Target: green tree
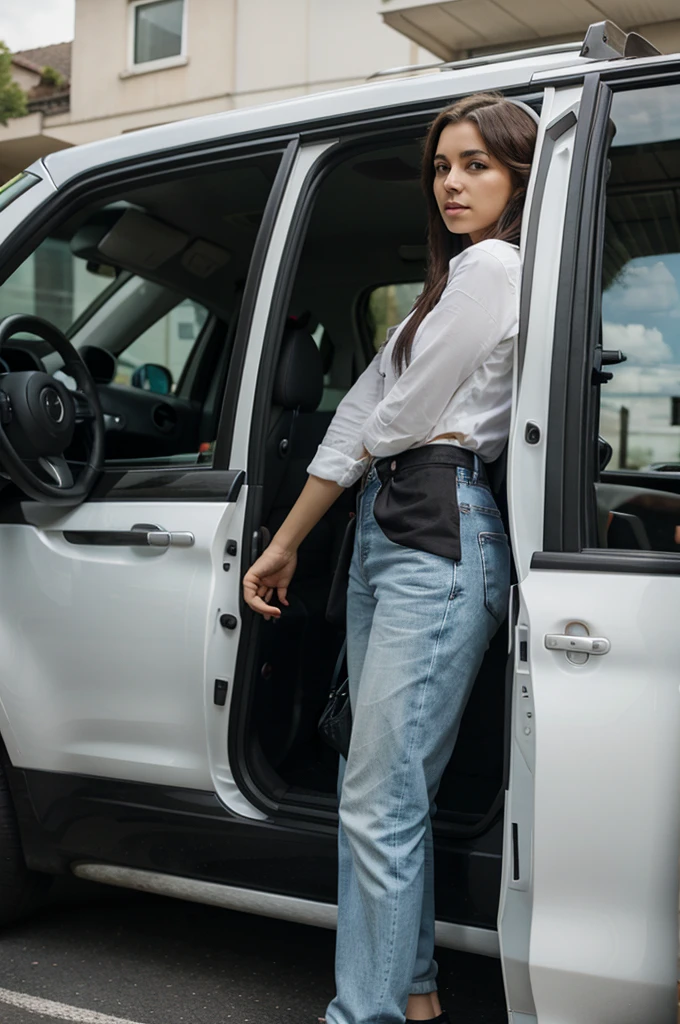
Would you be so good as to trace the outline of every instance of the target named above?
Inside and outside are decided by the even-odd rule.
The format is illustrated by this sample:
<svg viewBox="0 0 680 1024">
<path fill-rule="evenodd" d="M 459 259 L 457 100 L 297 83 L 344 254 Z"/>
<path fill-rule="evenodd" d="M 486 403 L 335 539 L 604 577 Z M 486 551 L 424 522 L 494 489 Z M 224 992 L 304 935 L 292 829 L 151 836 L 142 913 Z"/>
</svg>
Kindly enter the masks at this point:
<svg viewBox="0 0 680 1024">
<path fill-rule="evenodd" d="M 60 72 L 50 66 L 46 66 L 42 68 L 41 77 L 41 84 L 57 87 L 63 86 L 66 82 L 66 80 Z"/>
<path fill-rule="evenodd" d="M 9 118 L 20 117 L 27 113 L 26 98 L 24 93 L 16 82 L 12 80 L 11 63 L 11 50 L 0 40 L 0 124 L 6 125 Z"/>
</svg>

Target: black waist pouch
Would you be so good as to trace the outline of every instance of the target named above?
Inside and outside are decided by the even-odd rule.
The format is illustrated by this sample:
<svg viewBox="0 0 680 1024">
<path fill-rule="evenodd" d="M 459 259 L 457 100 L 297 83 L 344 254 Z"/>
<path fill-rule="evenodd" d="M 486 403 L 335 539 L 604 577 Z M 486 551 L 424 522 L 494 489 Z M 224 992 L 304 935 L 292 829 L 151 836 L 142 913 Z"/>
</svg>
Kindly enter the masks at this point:
<svg viewBox="0 0 680 1024">
<path fill-rule="evenodd" d="M 457 495 L 457 467 L 474 469 L 475 459 L 473 452 L 451 445 L 439 445 L 433 444 L 410 450 L 393 457 L 378 460 L 375 465 L 381 485 L 375 499 L 374 514 L 376 521 L 388 539 L 402 546 L 420 550 L 456 561 L 461 560 L 460 519 Z"/>
</svg>

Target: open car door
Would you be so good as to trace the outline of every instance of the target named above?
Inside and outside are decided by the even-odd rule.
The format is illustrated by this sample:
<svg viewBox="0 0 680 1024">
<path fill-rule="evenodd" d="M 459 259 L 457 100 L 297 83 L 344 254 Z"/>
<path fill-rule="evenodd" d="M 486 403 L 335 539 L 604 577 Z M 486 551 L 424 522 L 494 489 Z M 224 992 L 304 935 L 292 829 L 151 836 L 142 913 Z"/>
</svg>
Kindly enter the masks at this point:
<svg viewBox="0 0 680 1024">
<path fill-rule="evenodd" d="M 0 562 L 7 585 L 0 600 L 0 635 L 5 653 L 0 668 L 0 731 L 11 768 L 18 769 L 42 826 L 49 820 L 66 859 L 122 860 L 109 780 L 133 785 L 126 798 L 143 802 L 163 815 L 170 792 L 194 793 L 198 804 L 210 797 L 214 809 L 261 819 L 262 814 L 243 797 L 231 775 L 227 753 L 228 713 L 233 690 L 240 631 L 241 565 L 252 559 L 250 538 L 244 541 L 245 467 L 229 468 L 233 409 L 222 403 L 231 381 L 236 405 L 239 383 L 232 380 L 229 353 L 246 347 L 261 265 L 289 170 L 280 163 L 285 145 L 262 156 L 222 153 L 204 172 L 201 189 L 191 183 L 202 166 L 196 157 L 184 172 L 188 199 L 209 188 L 237 203 L 239 182 L 253 205 L 263 204 L 261 232 L 248 231 L 248 249 L 219 262 L 215 243 L 204 244 L 203 255 L 238 276 L 248 301 L 235 306 L 233 322 L 216 311 L 205 326 L 215 325 L 215 344 L 201 335 L 190 349 L 188 371 L 211 398 L 211 452 L 190 451 L 178 443 L 175 455 L 105 462 L 93 488 L 79 504 L 24 493 L 8 481 L 0 491 Z M 37 283 L 39 274 L 29 259 L 50 224 L 67 222 L 74 208 L 73 189 L 60 193 L 40 165 L 0 196 L 0 283 L 6 314 L 7 277 L 23 266 Z M 77 201 L 93 209 L 101 186 L 99 165 L 80 167 Z M 69 393 L 40 370 L 38 406 L 61 396 L 54 416 L 63 417 Z M 96 322 L 112 324 L 122 308 L 121 289 L 103 293 L 97 301 Z M 159 158 L 158 177 L 164 188 L 137 189 L 136 205 L 149 193 L 153 202 L 163 203 L 167 168 Z M 28 866 L 50 870 L 49 853 L 26 843 Z M 69 834 L 69 823 L 95 815 L 98 829 L 80 827 L 77 838 Z M 190 231 L 200 235 L 210 224 L 191 225 L 192 207 L 180 203 Z M 274 171 L 257 179 L 258 159 Z M 109 414 L 109 430 L 121 426 Z M 227 293 L 230 279 L 215 286 Z M 93 811 L 100 799 L 109 810 Z M 16 418 L 10 426 L 20 441 Z M 9 371 L 2 382 L 21 375 Z M 97 160 L 87 151 L 81 160 Z"/>
<path fill-rule="evenodd" d="M 670 168 L 680 155 L 680 86 L 658 83 L 649 65 L 636 69 L 627 66 L 625 91 L 617 91 L 616 72 L 589 71 L 582 89 L 549 89 L 543 115 L 545 131 L 526 243 L 523 333 L 520 344 L 518 396 L 509 457 L 509 503 L 518 581 L 515 598 L 513 719 L 500 933 L 510 1018 L 524 1024 L 633 1024 L 676 1020 L 680 731 L 678 685 L 680 582 L 680 473 L 659 473 L 649 465 L 668 457 L 668 445 L 680 452 L 680 437 L 673 430 L 671 395 L 680 376 L 680 354 L 669 330 L 680 314 L 680 235 L 674 212 L 678 192 Z M 651 287 L 658 276 L 664 279 L 667 295 Z M 601 468 L 615 449 L 608 470 Z"/>
</svg>

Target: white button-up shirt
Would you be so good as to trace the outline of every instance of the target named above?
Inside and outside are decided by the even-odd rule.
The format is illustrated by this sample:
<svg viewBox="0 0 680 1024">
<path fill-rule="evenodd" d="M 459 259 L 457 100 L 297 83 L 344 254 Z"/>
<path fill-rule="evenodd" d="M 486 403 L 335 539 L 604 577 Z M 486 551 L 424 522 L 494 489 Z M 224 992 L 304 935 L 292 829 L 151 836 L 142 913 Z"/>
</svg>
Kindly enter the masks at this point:
<svg viewBox="0 0 680 1024">
<path fill-rule="evenodd" d="M 456 444 L 476 452 L 485 463 L 494 460 L 502 451 L 508 435 L 511 409 L 513 352 L 518 326 L 521 265 L 518 248 L 495 238 L 472 245 L 451 260 L 447 285 L 438 303 L 423 320 L 414 337 L 410 364 L 397 376 L 392 365 L 392 353 L 400 332 L 412 314 L 402 322 L 341 402 L 307 473 L 349 487 L 359 479 L 367 465 L 364 448 L 375 458 L 393 455 L 431 442 Z M 454 433 L 456 438 L 438 439 L 442 433 Z"/>
</svg>

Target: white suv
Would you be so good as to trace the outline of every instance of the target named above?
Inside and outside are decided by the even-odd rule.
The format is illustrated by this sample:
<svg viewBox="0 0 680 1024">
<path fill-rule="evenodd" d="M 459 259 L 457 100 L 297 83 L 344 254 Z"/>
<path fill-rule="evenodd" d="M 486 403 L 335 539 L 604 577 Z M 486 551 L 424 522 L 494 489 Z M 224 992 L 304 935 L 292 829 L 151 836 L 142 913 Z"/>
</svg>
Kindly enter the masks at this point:
<svg viewBox="0 0 680 1024">
<path fill-rule="evenodd" d="M 352 494 L 331 510 L 302 546 L 289 609 L 278 624 L 260 622 L 241 603 L 241 575 L 293 504 L 334 408 L 418 292 L 424 273 L 424 209 L 418 181 L 421 140 L 434 113 L 463 93 L 495 89 L 532 105 L 542 116 L 523 236 L 524 278 L 512 430 L 507 454 L 507 511 L 516 573 L 508 622 L 484 661 L 437 804 L 438 941 L 447 946 L 502 957 L 509 1013 L 516 1024 L 668 1024 L 675 1014 L 680 796 L 680 472 L 651 469 L 680 458 L 680 62 L 605 24 L 591 28 L 583 50 L 561 47 L 470 61 L 337 92 L 165 126 L 50 155 L 0 190 L 0 455 L 5 472 L 0 491 L 0 735 L 0 917 L 7 922 L 29 905 L 46 876 L 71 871 L 85 878 L 331 927 L 335 919 L 335 761 L 315 729 L 343 637 L 324 618 L 329 585 Z M 506 488 L 499 464 L 493 468 L 500 497 Z"/>
</svg>

